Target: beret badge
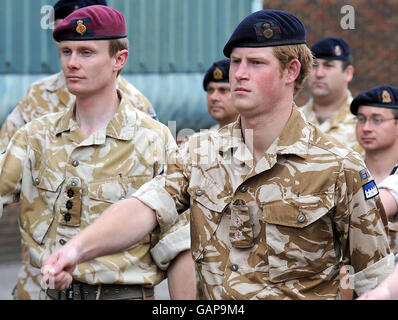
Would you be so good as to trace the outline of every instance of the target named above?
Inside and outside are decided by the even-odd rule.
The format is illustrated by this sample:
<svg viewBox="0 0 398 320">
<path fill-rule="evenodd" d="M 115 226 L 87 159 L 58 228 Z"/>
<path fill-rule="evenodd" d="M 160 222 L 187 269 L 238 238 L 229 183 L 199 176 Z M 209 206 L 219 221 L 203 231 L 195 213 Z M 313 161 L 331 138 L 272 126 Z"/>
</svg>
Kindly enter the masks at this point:
<svg viewBox="0 0 398 320">
<path fill-rule="evenodd" d="M 221 80 L 223 78 L 223 74 L 220 68 L 218 67 L 216 67 L 213 72 L 213 76 L 215 80 Z"/>
<path fill-rule="evenodd" d="M 386 90 L 383 90 L 382 93 L 382 103 L 391 103 L 392 100 L 391 99 L 390 93 Z"/>
<path fill-rule="evenodd" d="M 274 34 L 273 30 L 271 29 L 271 25 L 268 23 L 264 23 L 262 26 L 263 30 L 263 34 L 265 38 L 270 39 Z"/>
<path fill-rule="evenodd" d="M 86 33 L 87 29 L 83 22 L 83 20 L 78 20 L 77 23 L 76 32 L 83 36 Z"/>
</svg>

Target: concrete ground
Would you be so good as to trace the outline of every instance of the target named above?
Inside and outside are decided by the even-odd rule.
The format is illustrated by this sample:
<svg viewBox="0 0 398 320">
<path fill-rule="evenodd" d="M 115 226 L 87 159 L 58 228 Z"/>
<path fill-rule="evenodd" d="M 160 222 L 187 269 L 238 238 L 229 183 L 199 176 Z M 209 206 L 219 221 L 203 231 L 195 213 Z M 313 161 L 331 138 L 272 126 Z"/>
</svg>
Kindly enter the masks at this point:
<svg viewBox="0 0 398 320">
<path fill-rule="evenodd" d="M 5 263 L 0 265 L 0 300 L 13 300 L 11 293 L 15 285 L 16 281 L 17 275 L 20 265 L 19 263 Z M 155 296 L 157 300 L 170 300 L 169 294 L 168 290 L 167 279 L 155 287 Z"/>
</svg>

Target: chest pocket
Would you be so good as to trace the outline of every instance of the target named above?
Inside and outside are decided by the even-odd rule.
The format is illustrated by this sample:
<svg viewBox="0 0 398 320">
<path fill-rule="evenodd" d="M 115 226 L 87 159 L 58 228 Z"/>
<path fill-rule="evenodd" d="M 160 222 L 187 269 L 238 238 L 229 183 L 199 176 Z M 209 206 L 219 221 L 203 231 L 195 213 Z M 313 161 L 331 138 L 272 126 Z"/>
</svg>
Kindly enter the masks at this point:
<svg viewBox="0 0 398 320">
<path fill-rule="evenodd" d="M 263 215 L 266 222 L 266 238 L 269 267 L 270 280 L 274 282 L 286 281 L 309 276 L 318 273 L 336 263 L 337 260 L 334 248 L 334 242 L 331 218 L 331 213 L 334 206 L 333 201 L 333 194 L 324 194 L 313 196 L 302 196 L 296 199 L 286 199 L 265 204 L 263 207 Z"/>
<path fill-rule="evenodd" d="M 214 234 L 221 220 L 222 214 L 227 206 L 229 205 L 230 199 L 226 194 L 224 190 L 217 185 L 214 181 L 207 177 L 197 180 L 197 183 L 191 183 L 188 189 L 191 199 L 191 216 L 190 220 L 191 228 L 191 249 L 193 256 L 196 261 L 200 259 L 203 254 L 205 248 Z"/>
<path fill-rule="evenodd" d="M 148 175 L 141 175 L 139 176 L 135 176 L 120 178 L 114 178 L 94 181 L 88 184 L 89 210 L 92 219 L 101 214 L 112 204 L 124 199 L 128 198 L 144 183 L 152 179 L 152 176 Z"/>
<path fill-rule="evenodd" d="M 20 217 L 22 227 L 37 243 L 42 244 L 45 237 L 52 223 L 55 216 L 55 204 L 60 193 L 61 185 L 65 179 L 60 175 L 53 171 L 43 168 L 36 174 L 32 176 L 32 181 L 33 185 L 28 186 L 31 190 L 25 194 L 29 200 L 21 202 L 21 208 L 20 212 L 23 212 Z"/>
</svg>

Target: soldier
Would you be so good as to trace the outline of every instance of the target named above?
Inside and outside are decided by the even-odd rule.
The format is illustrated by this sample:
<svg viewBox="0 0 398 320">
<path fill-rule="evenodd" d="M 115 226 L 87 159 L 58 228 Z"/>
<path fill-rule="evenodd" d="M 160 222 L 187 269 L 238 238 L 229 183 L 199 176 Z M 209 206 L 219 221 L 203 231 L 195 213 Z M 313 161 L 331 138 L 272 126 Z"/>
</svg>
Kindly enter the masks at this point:
<svg viewBox="0 0 398 320">
<path fill-rule="evenodd" d="M 313 69 L 309 77 L 308 83 L 311 91 L 312 97 L 302 108 L 307 120 L 318 126 L 321 130 L 356 151 L 362 154 L 363 150 L 359 145 L 355 137 L 355 124 L 353 116 L 349 111 L 349 107 L 352 100 L 352 95 L 348 88 L 349 83 L 352 81 L 354 72 L 353 61 L 349 46 L 342 38 L 334 37 L 328 37 L 317 42 L 310 48 L 315 58 Z"/>
<path fill-rule="evenodd" d="M 382 85 L 360 93 L 353 100 L 350 107 L 351 111 L 356 117 L 356 136 L 360 145 L 365 149 L 365 163 L 380 190 L 380 196 L 388 218 L 390 246 L 395 255 L 398 253 L 398 219 L 397 215 L 398 211 L 398 162 L 398 88 L 387 85 Z"/>
<path fill-rule="evenodd" d="M 67 89 L 63 72 L 62 71 L 38 81 L 29 86 L 24 95 L 19 101 L 17 105 L 12 111 L 5 121 L 0 132 L 0 152 L 5 150 L 11 138 L 19 128 L 34 119 L 52 112 L 62 111 L 73 105 L 75 98 Z M 156 120 L 156 115 L 155 111 L 148 99 L 136 88 L 120 75 L 117 80 L 117 86 L 138 109 L 148 114 Z M 58 25 L 68 15 L 77 9 L 92 5 L 107 5 L 107 0 L 59 0 L 54 6 L 54 10 L 55 24 Z"/>
<path fill-rule="evenodd" d="M 214 62 L 212 66 L 208 70 L 205 75 L 203 82 L 203 87 L 207 94 L 207 99 L 208 111 L 211 117 L 219 123 L 211 127 L 210 130 L 216 130 L 236 120 L 238 116 L 238 112 L 232 103 L 232 98 L 230 90 L 229 77 L 229 73 L 230 63 L 229 59 L 225 59 Z"/>
<path fill-rule="evenodd" d="M 75 100 L 75 96 L 68 91 L 63 71 L 45 78 L 34 83 L 28 88 L 25 94 L 20 100 L 18 104 L 7 118 L 0 131 L 0 151 L 5 150 L 9 142 L 16 131 L 27 123 L 34 119 L 53 112 L 62 111 L 72 106 Z M 37 297 L 41 287 L 39 281 L 40 270 L 29 265 L 27 249 L 23 239 L 21 239 L 22 255 L 22 266 L 18 274 L 18 278 L 16 287 L 13 292 L 13 298 L 27 300 Z M 136 108 L 148 114 L 156 120 L 156 115 L 154 110 L 148 99 L 131 84 L 122 77 L 120 75 L 117 79 L 117 86 Z M 54 6 L 54 17 L 57 26 L 68 15 L 79 8 L 97 4 L 102 5 L 107 5 L 107 0 L 59 0 Z"/>
<path fill-rule="evenodd" d="M 198 272 L 202 289 L 207 299 L 336 299 L 339 292 L 339 266 L 341 261 L 352 266 L 356 291 L 360 294 L 385 279 L 393 268 L 393 256 L 388 248 L 387 223 L 377 190 L 371 177 L 360 177 L 366 167 L 358 154 L 330 139 L 315 126 L 307 122 L 292 100 L 312 68 L 312 55 L 306 44 L 305 28 L 301 21 L 289 13 L 277 10 L 261 10 L 246 17 L 237 27 L 224 48 L 224 54 L 231 59 L 230 80 L 233 101 L 240 114 L 236 121 L 216 132 L 210 131 L 190 138 L 178 153 L 169 154 L 168 164 L 164 174 L 145 184 L 131 198 L 112 206 L 92 225 L 49 258 L 42 269 L 44 280 L 62 288 L 71 281 L 70 273 L 79 262 L 113 251 L 123 245 L 135 243 L 141 235 L 163 221 L 176 219 L 178 213 L 190 208 L 191 250 Z M 113 247 L 98 242 L 105 237 Z M 131 222 L 139 216 L 140 225 Z"/>
<path fill-rule="evenodd" d="M 128 59 L 128 44 L 124 15 L 108 6 L 94 5 L 74 11 L 58 25 L 53 34 L 57 43 L 62 67 L 69 91 L 76 96 L 76 103 L 70 108 L 33 120 L 18 131 L 13 137 L 6 151 L 0 158 L 0 197 L 1 207 L 20 198 L 21 208 L 20 220 L 21 233 L 29 252 L 29 262 L 33 267 L 40 268 L 44 259 L 51 253 L 65 244 L 76 234 L 95 221 L 102 212 L 114 202 L 130 196 L 139 186 L 164 171 L 165 155 L 168 150 L 176 148 L 175 141 L 167 128 L 136 108 L 121 91 L 116 89 L 116 79 Z M 189 233 L 187 220 L 161 222 L 159 232 L 146 232 L 137 244 L 115 254 L 90 261 L 80 265 L 74 274 L 74 283 L 67 291 L 51 290 L 41 292 L 41 298 L 66 299 L 154 299 L 153 287 L 164 279 L 165 273 L 161 268 L 168 268 L 170 294 L 172 298 L 194 298 L 194 271 L 189 248 Z M 172 233 L 174 247 L 165 248 L 177 258 L 171 263 L 160 258 L 158 267 L 151 255 L 151 249 L 158 238 Z M 173 231 L 178 226 L 179 233 Z"/>
</svg>

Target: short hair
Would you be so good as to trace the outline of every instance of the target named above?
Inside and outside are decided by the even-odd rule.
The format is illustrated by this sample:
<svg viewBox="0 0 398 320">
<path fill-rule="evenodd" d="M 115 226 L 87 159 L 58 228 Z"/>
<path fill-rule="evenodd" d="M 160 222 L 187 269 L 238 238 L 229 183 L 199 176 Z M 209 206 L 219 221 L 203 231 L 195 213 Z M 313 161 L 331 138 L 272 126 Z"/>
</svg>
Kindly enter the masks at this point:
<svg viewBox="0 0 398 320">
<path fill-rule="evenodd" d="M 353 56 L 350 54 L 346 60 L 342 60 L 342 70 L 344 71 L 347 67 L 351 65 L 353 66 L 354 61 L 353 60 Z"/>
<path fill-rule="evenodd" d="M 109 40 L 109 53 L 110 57 L 114 57 L 119 51 L 125 50 L 129 50 L 129 42 L 128 38 L 119 38 L 117 39 L 113 39 Z M 123 69 L 119 70 L 117 76 L 119 76 L 122 70 Z"/>
<path fill-rule="evenodd" d="M 296 59 L 300 62 L 301 65 L 300 72 L 294 84 L 294 96 L 296 96 L 303 86 L 306 79 L 310 73 L 312 69 L 313 61 L 313 56 L 311 51 L 306 44 L 300 44 L 296 45 L 277 46 L 273 47 L 273 52 L 275 56 L 280 62 L 280 69 L 281 73 L 285 70 L 286 66 L 291 60 Z"/>
</svg>

